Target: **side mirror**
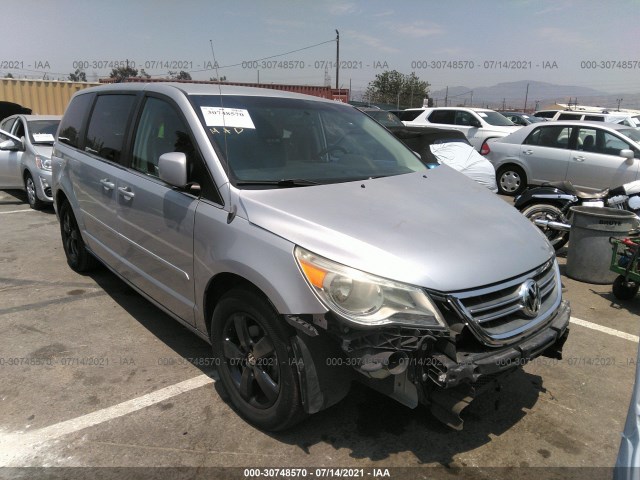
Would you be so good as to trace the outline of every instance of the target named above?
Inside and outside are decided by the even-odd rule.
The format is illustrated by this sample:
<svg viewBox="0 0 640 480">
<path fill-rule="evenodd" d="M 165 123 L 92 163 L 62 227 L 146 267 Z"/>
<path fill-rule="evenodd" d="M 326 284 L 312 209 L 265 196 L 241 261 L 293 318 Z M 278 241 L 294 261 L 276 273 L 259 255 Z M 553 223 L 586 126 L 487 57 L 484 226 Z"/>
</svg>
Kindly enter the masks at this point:
<svg viewBox="0 0 640 480">
<path fill-rule="evenodd" d="M 628 165 L 633 165 L 634 163 L 634 153 L 632 150 L 628 149 L 622 149 L 620 152 L 620 156 L 626 159 L 624 163 Z"/>
<path fill-rule="evenodd" d="M 481 128 L 482 126 L 482 125 L 477 119 L 473 119 L 472 121 L 471 119 L 470 125 L 475 128 Z"/>
<path fill-rule="evenodd" d="M 186 155 L 181 152 L 171 152 L 160 155 L 158 165 L 159 173 L 159 178 L 172 186 L 183 187 L 187 185 L 187 162 Z"/>
<path fill-rule="evenodd" d="M 23 147 L 22 142 L 18 143 L 17 141 L 10 139 L 0 143 L 0 150 L 5 151 L 19 151 L 23 149 Z"/>
</svg>

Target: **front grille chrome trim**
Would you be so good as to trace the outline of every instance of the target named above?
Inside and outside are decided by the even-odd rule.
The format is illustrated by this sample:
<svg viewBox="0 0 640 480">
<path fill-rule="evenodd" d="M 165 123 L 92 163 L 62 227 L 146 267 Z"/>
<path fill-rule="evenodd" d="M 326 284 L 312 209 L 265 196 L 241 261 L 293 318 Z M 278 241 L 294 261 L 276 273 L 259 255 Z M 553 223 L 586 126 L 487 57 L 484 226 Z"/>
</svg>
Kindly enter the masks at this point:
<svg viewBox="0 0 640 480">
<path fill-rule="evenodd" d="M 468 291 L 447 293 L 443 298 L 461 318 L 483 345 L 497 347 L 511 344 L 538 331 L 551 321 L 562 301 L 561 288 L 561 279 L 558 265 L 555 259 L 547 262 L 539 268 L 517 277 L 503 283 Z M 517 290 L 527 279 L 533 279 L 538 283 L 542 300 L 542 309 L 535 318 L 530 319 L 518 314 L 523 308 Z"/>
</svg>

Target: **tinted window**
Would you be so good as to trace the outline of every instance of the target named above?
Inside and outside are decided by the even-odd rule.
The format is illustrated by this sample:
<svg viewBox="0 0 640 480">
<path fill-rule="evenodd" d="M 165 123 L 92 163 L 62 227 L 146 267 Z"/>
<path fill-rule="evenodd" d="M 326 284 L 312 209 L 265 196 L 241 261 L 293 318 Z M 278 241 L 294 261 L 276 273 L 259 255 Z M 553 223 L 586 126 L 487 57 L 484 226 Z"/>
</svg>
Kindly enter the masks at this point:
<svg viewBox="0 0 640 480">
<path fill-rule="evenodd" d="M 540 111 L 535 113 L 534 112 L 534 116 L 541 118 L 552 118 L 556 113 L 556 111 Z"/>
<path fill-rule="evenodd" d="M 22 120 L 18 120 L 15 125 L 13 135 L 18 138 L 21 138 L 25 136 L 25 128 L 24 124 Z"/>
<path fill-rule="evenodd" d="M 580 128 L 577 135 L 576 142 L 576 149 L 589 152 L 595 152 L 602 153 L 601 148 L 599 148 L 596 142 L 598 135 L 596 129 L 590 128 Z M 599 142 L 601 144 L 603 143 Z"/>
<path fill-rule="evenodd" d="M 465 111 L 455 111 L 455 124 L 463 126 L 473 126 L 477 121 L 474 116 L 470 113 Z"/>
<path fill-rule="evenodd" d="M 79 133 L 86 113 L 90 105 L 93 95 L 79 95 L 73 98 L 66 111 L 59 127 L 58 141 L 74 147 L 79 148 L 80 142 Z"/>
<path fill-rule="evenodd" d="M 555 148 L 568 148 L 571 127 L 555 126 L 550 126 L 548 127 L 540 127 L 536 129 L 525 139 L 524 144 Z"/>
<path fill-rule="evenodd" d="M 168 152 L 184 152 L 187 158 L 188 182 L 200 185 L 203 196 L 215 201 L 219 201 L 218 197 L 203 160 L 195 146 L 188 127 L 182 118 L 173 106 L 163 100 L 155 98 L 147 98 L 140 119 L 135 136 L 133 150 L 132 168 L 153 176 L 158 176 L 158 160 L 161 155 Z"/>
<path fill-rule="evenodd" d="M 401 121 L 411 121 L 418 117 L 420 114 L 424 112 L 424 110 L 419 109 L 417 110 L 407 110 L 398 112 L 398 115 Z"/>
<path fill-rule="evenodd" d="M 585 115 L 584 120 L 587 121 L 604 121 L 604 117 L 603 116 L 591 115 Z"/>
<path fill-rule="evenodd" d="M 120 162 L 126 129 L 136 99 L 135 95 L 102 95 L 97 98 L 87 131 L 85 150 L 113 162 Z"/>
<path fill-rule="evenodd" d="M 557 120 L 579 120 L 582 116 L 582 114 L 567 113 L 563 113 L 558 116 Z"/>
<path fill-rule="evenodd" d="M 451 124 L 455 124 L 455 110 L 435 110 L 429 115 L 428 119 L 432 123 Z"/>
</svg>

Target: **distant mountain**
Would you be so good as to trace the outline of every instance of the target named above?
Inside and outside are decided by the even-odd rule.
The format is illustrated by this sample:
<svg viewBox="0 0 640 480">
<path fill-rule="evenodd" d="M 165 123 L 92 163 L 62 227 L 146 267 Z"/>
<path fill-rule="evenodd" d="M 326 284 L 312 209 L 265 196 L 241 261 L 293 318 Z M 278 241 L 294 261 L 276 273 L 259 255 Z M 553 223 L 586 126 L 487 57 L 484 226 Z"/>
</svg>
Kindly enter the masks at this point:
<svg viewBox="0 0 640 480">
<path fill-rule="evenodd" d="M 568 103 L 577 99 L 579 104 L 593 104 L 597 99 L 600 105 L 616 106 L 616 99 L 622 95 L 613 95 L 587 87 L 564 85 L 559 85 L 542 82 L 522 81 L 501 83 L 490 87 L 479 87 L 473 88 L 458 86 L 449 88 L 448 92 L 444 89 L 431 92 L 431 97 L 436 100 L 438 106 L 444 106 L 445 95 L 447 95 L 447 105 L 470 105 L 471 100 L 474 106 L 487 106 L 495 108 L 501 108 L 503 104 L 508 108 L 516 107 L 521 109 L 524 105 L 525 93 L 529 84 L 527 106 L 533 108 L 538 101 L 540 108 L 546 105 L 556 103 Z M 625 94 L 628 100 L 640 100 L 640 95 Z M 632 108 L 626 100 L 625 104 Z"/>
</svg>

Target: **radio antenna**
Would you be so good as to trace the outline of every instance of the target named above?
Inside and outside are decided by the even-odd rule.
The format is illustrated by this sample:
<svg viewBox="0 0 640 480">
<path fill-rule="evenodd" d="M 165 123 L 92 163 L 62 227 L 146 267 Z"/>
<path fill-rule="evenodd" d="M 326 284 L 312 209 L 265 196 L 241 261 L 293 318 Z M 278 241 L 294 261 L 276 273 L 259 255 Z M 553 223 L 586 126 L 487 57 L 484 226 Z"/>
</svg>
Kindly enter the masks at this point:
<svg viewBox="0 0 640 480">
<path fill-rule="evenodd" d="M 236 205 L 232 202 L 231 193 L 230 169 L 226 134 L 223 133 L 224 146 L 224 160 L 222 163 L 223 168 L 227 177 L 227 183 L 228 197 L 230 205 L 227 220 L 228 224 L 232 222 L 236 215 L 237 211 Z M 214 63 L 214 67 L 216 74 L 216 79 L 220 96 L 220 104 L 221 108 L 224 108 L 223 97 L 222 93 L 220 75 L 219 76 L 218 66 L 212 41 L 210 38 L 210 46 Z M 223 132 L 227 131 L 226 130 L 226 120 L 224 115 L 222 115 L 223 125 Z"/>
</svg>

